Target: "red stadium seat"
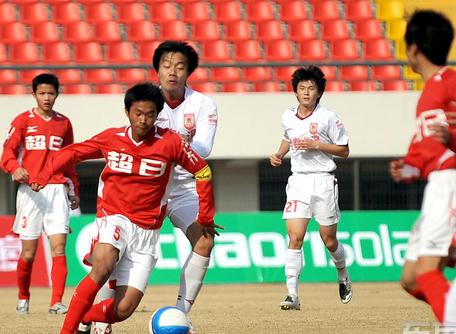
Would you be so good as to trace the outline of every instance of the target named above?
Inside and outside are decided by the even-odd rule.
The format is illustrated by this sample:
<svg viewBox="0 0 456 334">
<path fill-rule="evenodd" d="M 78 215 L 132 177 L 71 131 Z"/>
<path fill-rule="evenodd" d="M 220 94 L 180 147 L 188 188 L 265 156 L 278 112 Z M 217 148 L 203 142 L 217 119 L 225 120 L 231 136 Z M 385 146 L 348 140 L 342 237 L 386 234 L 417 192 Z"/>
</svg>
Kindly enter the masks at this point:
<svg viewBox="0 0 456 334">
<path fill-rule="evenodd" d="M 123 93 L 123 89 L 122 85 L 118 84 L 107 84 L 103 85 L 96 85 L 95 88 L 95 93 L 98 94 L 121 94 Z"/>
<path fill-rule="evenodd" d="M 136 42 L 152 41 L 156 39 L 155 32 L 155 27 L 153 23 L 149 21 L 138 21 L 140 22 L 136 22 L 129 24 L 128 29 L 128 40 Z"/>
<path fill-rule="evenodd" d="M 308 19 L 306 9 L 305 2 L 297 0 L 292 0 L 294 1 L 288 1 L 281 3 L 280 7 L 281 9 L 281 14 L 280 16 L 281 20 L 289 23 L 291 22 L 295 22 L 304 20 Z"/>
<path fill-rule="evenodd" d="M 261 45 L 257 40 L 247 40 L 243 41 L 240 41 L 235 44 L 235 57 L 236 61 L 243 62 L 253 62 L 262 60 Z"/>
<path fill-rule="evenodd" d="M 15 84 L 17 81 L 17 73 L 15 70 L 9 69 L 0 69 L 0 85 L 9 84 Z"/>
<path fill-rule="evenodd" d="M 352 91 L 376 91 L 377 89 L 377 85 L 375 81 L 351 81 L 353 82 L 349 82 L 349 90 Z"/>
<path fill-rule="evenodd" d="M 281 26 L 281 22 L 279 21 L 273 20 L 275 21 L 268 21 L 260 22 L 256 25 L 257 27 L 257 32 L 256 36 L 259 40 L 267 42 L 274 40 L 280 40 L 285 38 L 284 33 Z"/>
<path fill-rule="evenodd" d="M 193 89 L 200 92 L 207 93 L 213 93 L 217 92 L 217 85 L 213 82 L 203 82 L 199 83 L 195 83 L 190 86 Z"/>
<path fill-rule="evenodd" d="M 347 21 L 342 20 L 334 19 L 336 20 L 331 20 L 323 22 L 322 27 L 322 37 L 324 40 L 331 41 L 343 39 L 347 39 L 350 37 L 349 32 L 348 26 L 346 22 Z"/>
<path fill-rule="evenodd" d="M 320 66 L 320 68 L 324 74 L 326 79 L 330 81 L 335 80 L 337 79 L 336 70 L 336 66 Z"/>
<path fill-rule="evenodd" d="M 367 80 L 368 78 L 368 70 L 367 66 L 361 65 L 355 65 L 353 66 L 343 66 L 340 68 L 340 72 L 339 79 L 342 80 Z"/>
<path fill-rule="evenodd" d="M 274 14 L 274 10 L 271 2 L 267 1 L 257 0 L 258 1 L 251 2 L 247 4 L 247 14 L 248 20 L 256 23 L 264 21 L 270 21 L 275 19 Z"/>
<path fill-rule="evenodd" d="M 389 41 L 385 39 L 376 39 L 374 40 L 367 40 L 365 43 L 364 53 L 365 55 L 365 59 L 372 60 L 381 60 L 392 59 L 393 57 L 392 49 Z"/>
<path fill-rule="evenodd" d="M 189 78 L 189 82 L 204 82 L 209 80 L 210 76 L 210 72 L 212 72 L 207 68 L 200 67 L 196 68 Z"/>
<path fill-rule="evenodd" d="M 338 40 L 334 41 L 331 45 L 331 58 L 335 60 L 355 60 L 360 58 L 359 56 L 358 45 L 357 41 L 352 39 L 347 39 L 343 40 Z"/>
<path fill-rule="evenodd" d="M 32 26 L 32 40 L 36 43 L 43 44 L 55 42 L 59 41 L 59 33 L 57 25 L 54 23 L 49 21 L 45 22 L 37 23 Z"/>
<path fill-rule="evenodd" d="M 121 32 L 120 27 L 117 21 L 109 21 L 105 22 L 100 22 L 96 23 L 94 27 L 95 33 L 95 41 L 106 43 L 116 42 L 121 41 Z"/>
<path fill-rule="evenodd" d="M 258 67 L 247 67 L 243 68 L 243 79 L 246 81 L 267 81 L 272 80 L 271 68 L 269 67 L 260 66 Z"/>
<path fill-rule="evenodd" d="M 81 71 L 78 69 L 62 69 L 60 70 L 56 70 L 55 73 L 58 77 L 60 82 L 64 85 L 71 84 L 76 84 L 81 83 Z"/>
<path fill-rule="evenodd" d="M 23 95 L 28 94 L 27 89 L 25 85 L 17 84 L 7 84 L 9 85 L 4 85 L 0 86 L 0 90 L 1 94 L 10 95 Z"/>
<path fill-rule="evenodd" d="M 55 43 L 51 43 L 44 46 L 42 51 L 43 53 L 43 62 L 50 64 L 59 64 L 72 62 L 71 51 L 69 44 L 65 42 L 57 42 Z"/>
<path fill-rule="evenodd" d="M 91 63 L 96 64 L 104 61 L 102 49 L 100 44 L 96 42 L 89 42 L 85 43 L 75 44 L 75 54 L 74 59 L 76 59 L 78 63 L 85 64 L 89 64 Z"/>
<path fill-rule="evenodd" d="M 372 39 L 376 39 L 383 38 L 383 33 L 382 28 L 380 22 L 376 19 L 369 19 L 365 20 L 362 20 L 357 22 L 355 26 L 355 38 L 364 41 Z"/>
<path fill-rule="evenodd" d="M 124 69 L 117 69 L 116 72 L 116 81 L 120 83 L 131 85 L 140 82 L 147 81 L 148 79 L 146 75 L 146 71 L 144 69 L 140 68 L 126 68 Z"/>
<path fill-rule="evenodd" d="M 304 42 L 300 44 L 299 49 L 299 53 L 298 58 L 301 60 L 312 61 L 325 60 L 327 57 L 326 50 L 326 46 L 324 41 L 317 39 L 313 40 L 309 40 Z"/>
<path fill-rule="evenodd" d="M 2 25 L 6 23 L 16 22 L 17 21 L 15 8 L 14 4 L 5 2 L 1 3 L 0 4 L 0 25 Z"/>
<path fill-rule="evenodd" d="M 88 84 L 73 84 L 71 85 L 67 85 L 63 86 L 63 92 L 66 94 L 79 94 L 84 95 L 91 94 L 92 92 L 91 86 Z"/>
<path fill-rule="evenodd" d="M 370 19 L 374 17 L 373 13 L 372 2 L 368 0 L 361 0 L 357 1 L 353 1 L 346 3 L 345 19 L 350 20 L 356 22 L 362 20 Z"/>
<path fill-rule="evenodd" d="M 241 12 L 241 4 L 237 1 L 223 1 L 216 4 L 215 7 L 215 19 L 217 22 L 226 23 L 230 22 L 239 21 L 242 19 Z"/>
<path fill-rule="evenodd" d="M 332 91 L 336 92 L 340 91 L 344 91 L 345 89 L 344 83 L 340 81 L 328 81 L 326 84 L 325 91 L 329 91 L 328 92 Z"/>
<path fill-rule="evenodd" d="M 159 38 L 162 40 L 188 40 L 186 24 L 184 22 L 180 21 L 168 21 L 166 22 L 162 22 L 160 25 L 160 29 Z"/>
<path fill-rule="evenodd" d="M 27 41 L 27 35 L 25 25 L 19 22 L 11 22 L 13 23 L 8 23 L 4 24 L 0 30 L 1 34 L 1 42 L 7 44 L 11 44 L 22 43 L 26 41 Z"/>
<path fill-rule="evenodd" d="M 202 59 L 205 61 L 214 62 L 229 62 L 231 59 L 229 51 L 229 47 L 227 42 L 223 40 L 214 41 L 208 42 L 203 45 Z"/>
<path fill-rule="evenodd" d="M 122 23 L 134 23 L 146 20 L 145 9 L 142 3 L 131 2 L 133 3 L 124 3 L 117 6 L 118 21 Z"/>
<path fill-rule="evenodd" d="M 279 67 L 275 68 L 275 79 L 283 81 L 288 82 L 291 80 L 292 75 L 298 67 L 294 66 L 289 66 L 285 67 Z"/>
<path fill-rule="evenodd" d="M 199 1 L 197 2 L 193 2 L 187 3 L 182 6 L 182 20 L 189 23 L 194 23 L 203 21 L 207 21 L 211 19 L 210 14 L 209 4 L 207 2 Z"/>
<path fill-rule="evenodd" d="M 10 61 L 14 63 L 36 63 L 40 61 L 38 47 L 35 43 L 31 42 L 25 42 L 23 43 L 12 45 L 10 57 Z"/>
<path fill-rule="evenodd" d="M 289 24 L 289 38 L 294 41 L 299 42 L 304 42 L 310 40 L 318 39 L 317 32 L 315 28 L 314 21 L 310 20 L 303 20 L 299 21 L 293 22 Z"/>
<path fill-rule="evenodd" d="M 27 84 L 31 84 L 32 80 L 38 75 L 46 72 L 47 73 L 50 71 L 38 69 L 34 69 L 32 70 L 24 70 L 20 71 L 19 76 L 19 82 L 25 85 Z"/>
<path fill-rule="evenodd" d="M 212 69 L 212 80 L 223 82 L 241 81 L 240 80 L 241 75 L 240 73 L 240 69 L 237 67 L 217 67 Z"/>
<path fill-rule="evenodd" d="M 84 72 L 84 81 L 88 83 L 93 83 L 97 84 L 104 83 L 114 83 L 113 74 L 113 70 L 108 68 L 103 68 L 99 69 L 86 69 Z"/>
<path fill-rule="evenodd" d="M 388 91 L 404 91 L 409 90 L 409 86 L 406 80 L 387 80 L 382 82 L 382 86 L 383 90 Z"/>
<path fill-rule="evenodd" d="M 135 62 L 135 52 L 133 44 L 129 42 L 119 42 L 115 43 L 107 44 L 107 61 L 114 63 L 130 63 Z"/>
<path fill-rule="evenodd" d="M 0 44 L 0 63 L 7 63 L 8 61 L 8 54 L 7 49 L 5 44 Z"/>
<path fill-rule="evenodd" d="M 333 0 L 320 0 L 322 1 L 317 1 L 313 3 L 313 19 L 321 22 L 339 19 L 340 17 L 339 13 L 339 9 L 337 1 Z"/>
<path fill-rule="evenodd" d="M 66 2 L 64 3 L 60 3 L 54 4 L 54 8 L 53 10 L 54 14 L 53 17 L 53 21 L 59 24 L 65 25 L 74 22 L 78 22 L 84 20 L 80 10 L 80 6 L 78 3 L 70 2 Z"/>
<path fill-rule="evenodd" d="M 101 3 L 96 3 L 87 5 L 86 8 L 86 20 L 90 23 L 98 23 L 103 22 L 114 21 L 115 19 L 114 15 L 113 14 L 112 7 L 110 3 L 100 2 Z"/>
<path fill-rule="evenodd" d="M 279 40 L 275 41 L 272 41 L 266 44 L 266 48 L 265 58 L 269 61 L 290 61 L 294 59 L 293 50 L 293 45 L 291 41 L 287 40 Z"/>
<path fill-rule="evenodd" d="M 253 84 L 253 91 L 256 92 L 279 92 L 283 89 L 281 89 L 281 84 L 277 81 L 260 81 Z"/>
<path fill-rule="evenodd" d="M 372 69 L 372 79 L 377 80 L 399 79 L 401 78 L 401 70 L 400 66 L 392 65 L 386 65 L 382 66 L 373 66 Z"/>
<path fill-rule="evenodd" d="M 217 21 L 200 21 L 202 22 L 197 22 L 193 24 L 193 40 L 200 41 L 198 42 L 203 42 L 217 40 L 221 39 L 221 36 Z"/>
<path fill-rule="evenodd" d="M 79 21 L 75 22 L 71 22 L 65 26 L 64 34 L 66 42 L 74 43 L 89 42 L 94 40 L 94 36 L 92 28 L 90 24 L 84 21 Z"/>
<path fill-rule="evenodd" d="M 45 22 L 49 20 L 48 9 L 48 5 L 44 3 L 40 3 L 30 3 L 21 5 L 21 18 L 20 22 L 28 24 L 34 24 L 42 22 Z"/>
<path fill-rule="evenodd" d="M 242 93 L 246 93 L 250 91 L 250 88 L 248 83 L 246 82 L 227 82 L 229 83 L 224 83 L 222 86 L 222 92 Z"/>
<path fill-rule="evenodd" d="M 147 63 L 151 63 L 152 62 L 153 54 L 155 50 L 160 43 L 160 41 L 154 41 L 150 42 L 144 42 L 138 43 L 138 55 L 139 59 L 137 59 L 141 62 Z"/>
<path fill-rule="evenodd" d="M 178 20 L 177 9 L 176 5 L 174 3 L 168 2 L 164 2 L 157 4 L 149 5 L 150 13 L 150 20 L 153 22 L 159 23 L 171 21 L 176 21 Z"/>
<path fill-rule="evenodd" d="M 248 21 L 232 21 L 234 22 L 229 22 L 226 24 L 225 33 L 225 38 L 226 40 L 235 42 L 238 41 L 247 40 L 251 39 L 251 32 L 250 25 Z"/>
<path fill-rule="evenodd" d="M 153 68 L 152 70 L 148 70 L 147 72 L 148 76 L 147 81 L 155 82 L 158 83 L 159 81 L 157 74 Z"/>
</svg>

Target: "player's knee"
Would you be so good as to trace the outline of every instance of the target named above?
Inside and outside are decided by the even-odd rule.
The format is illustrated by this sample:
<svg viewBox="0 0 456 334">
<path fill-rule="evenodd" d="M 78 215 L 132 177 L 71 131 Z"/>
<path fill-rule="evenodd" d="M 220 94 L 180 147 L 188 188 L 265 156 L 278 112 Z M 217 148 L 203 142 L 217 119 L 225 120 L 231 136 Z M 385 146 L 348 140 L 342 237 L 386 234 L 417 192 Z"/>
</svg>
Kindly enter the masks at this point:
<svg viewBox="0 0 456 334">
<path fill-rule="evenodd" d="M 116 313 L 118 320 L 119 321 L 123 321 L 127 319 L 132 315 L 135 310 L 135 306 L 131 304 L 124 303 L 120 303 L 117 308 Z"/>
<path fill-rule="evenodd" d="M 23 251 L 20 256 L 22 260 L 29 263 L 34 261 L 35 257 L 35 252 L 29 251 Z"/>
<path fill-rule="evenodd" d="M 206 238 L 202 237 L 197 240 L 193 247 L 193 251 L 198 254 L 202 256 L 209 257 L 212 250 L 214 246 L 214 242 L 213 238 Z"/>
<path fill-rule="evenodd" d="M 303 239 L 298 236 L 294 235 L 289 235 L 289 248 L 292 249 L 301 249 L 303 244 Z"/>
<path fill-rule="evenodd" d="M 322 236 L 322 240 L 326 247 L 329 251 L 334 251 L 337 249 L 338 243 L 338 242 L 335 236 L 329 235 L 324 235 L 326 236 Z"/>
<path fill-rule="evenodd" d="M 58 245 L 51 250 L 51 253 L 52 257 L 60 256 L 64 256 L 65 254 L 65 246 L 63 243 L 62 245 Z"/>
</svg>

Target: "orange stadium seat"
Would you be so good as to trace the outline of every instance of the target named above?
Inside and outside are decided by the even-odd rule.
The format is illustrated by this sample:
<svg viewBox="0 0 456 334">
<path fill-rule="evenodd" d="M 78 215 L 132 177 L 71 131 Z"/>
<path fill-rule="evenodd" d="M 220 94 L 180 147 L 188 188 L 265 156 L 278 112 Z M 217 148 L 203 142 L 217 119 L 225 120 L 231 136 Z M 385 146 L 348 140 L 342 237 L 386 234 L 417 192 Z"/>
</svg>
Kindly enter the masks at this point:
<svg viewBox="0 0 456 334">
<path fill-rule="evenodd" d="M 357 22 L 357 21 L 369 19 L 373 18 L 373 11 L 372 2 L 368 0 L 361 0 L 357 1 L 352 1 L 345 4 L 346 8 L 345 13 L 345 18 L 348 20 Z"/>
<path fill-rule="evenodd" d="M 158 45 L 159 45 L 160 41 L 153 41 L 151 42 L 142 42 L 138 43 L 138 53 L 139 61 L 142 62 L 146 63 L 150 63 L 152 62 L 153 54 Z"/>
<path fill-rule="evenodd" d="M 402 91 L 409 90 L 409 87 L 407 81 L 403 80 L 387 80 L 382 82 L 382 86 L 383 90 L 388 91 Z"/>
<path fill-rule="evenodd" d="M 57 24 L 49 21 L 45 22 L 36 23 L 32 26 L 31 31 L 32 40 L 36 43 L 43 44 L 55 42 L 59 41 L 59 33 Z"/>
<path fill-rule="evenodd" d="M 85 95 L 93 93 L 92 92 L 91 86 L 88 84 L 72 84 L 70 85 L 64 85 L 63 88 L 63 92 L 66 94 L 81 94 Z"/>
<path fill-rule="evenodd" d="M 106 43 L 117 42 L 121 40 L 121 32 L 120 27 L 117 21 L 108 21 L 106 22 L 99 22 L 94 25 L 95 37 L 95 41 Z"/>
<path fill-rule="evenodd" d="M 123 93 L 123 89 L 122 85 L 118 84 L 104 84 L 100 85 L 96 85 L 95 88 L 95 93 L 98 94 L 121 94 Z"/>
<path fill-rule="evenodd" d="M 303 20 L 299 21 L 293 22 L 289 24 L 289 38 L 294 41 L 299 42 L 304 42 L 308 40 L 313 40 L 318 39 L 318 37 L 313 20 Z"/>
<path fill-rule="evenodd" d="M 257 67 L 247 67 L 243 68 L 243 79 L 247 81 L 267 81 L 272 80 L 271 68 L 269 67 L 259 66 Z"/>
<path fill-rule="evenodd" d="M 341 67 L 339 73 L 340 71 L 339 79 L 342 80 L 367 80 L 369 75 L 367 66 L 359 65 L 355 65 L 353 66 L 343 66 Z"/>
<path fill-rule="evenodd" d="M 246 93 L 250 91 L 250 88 L 248 83 L 246 82 L 227 82 L 222 85 L 222 92 L 244 93 Z"/>
<path fill-rule="evenodd" d="M 306 9 L 305 2 L 297 0 L 287 1 L 280 4 L 281 13 L 280 16 L 281 20 L 289 23 L 294 22 L 300 21 L 308 19 Z"/>
<path fill-rule="evenodd" d="M 84 21 L 79 21 L 75 22 L 71 22 L 66 25 L 64 29 L 65 42 L 76 43 L 80 43 L 93 41 L 94 37 L 92 28 L 90 24 Z"/>
<path fill-rule="evenodd" d="M 189 78 L 189 82 L 191 83 L 198 82 L 204 82 L 209 80 L 210 76 L 210 70 L 207 68 L 199 67 L 195 69 L 195 70 L 191 75 Z"/>
<path fill-rule="evenodd" d="M 55 74 L 58 76 L 59 80 L 63 85 L 70 84 L 76 84 L 81 83 L 81 71 L 78 69 L 62 69 L 60 70 L 55 70 Z"/>
<path fill-rule="evenodd" d="M 88 83 L 93 83 L 97 84 L 104 83 L 114 83 L 113 74 L 113 70 L 108 68 L 101 68 L 97 69 L 88 69 L 84 70 L 84 81 Z"/>
<path fill-rule="evenodd" d="M 336 66 L 320 66 L 320 68 L 324 74 L 326 79 L 329 80 L 335 80 L 337 79 L 336 70 Z"/>
<path fill-rule="evenodd" d="M 383 34 L 382 27 L 380 23 L 377 19 L 369 19 L 365 20 L 357 21 L 355 25 L 355 38 L 364 41 L 372 39 L 376 39 L 383 38 Z"/>
<path fill-rule="evenodd" d="M 86 20 L 90 23 L 98 23 L 103 22 L 114 21 L 115 19 L 114 15 L 113 14 L 112 7 L 110 3 L 100 2 L 101 3 L 88 4 L 86 7 Z"/>
<path fill-rule="evenodd" d="M 260 82 L 255 82 L 253 86 L 253 91 L 256 92 L 280 92 L 281 90 L 281 84 L 277 81 L 258 81 Z"/>
<path fill-rule="evenodd" d="M 11 47 L 10 61 L 14 63 L 36 63 L 40 61 L 39 50 L 37 44 L 30 42 L 23 42 L 25 43 L 16 44 Z"/>
<path fill-rule="evenodd" d="M 247 14 L 248 20 L 256 23 L 264 21 L 270 21 L 275 19 L 274 14 L 274 10 L 271 2 L 259 0 L 246 4 L 247 8 Z"/>
<path fill-rule="evenodd" d="M 133 43 L 127 42 L 117 42 L 115 43 L 111 43 L 107 45 L 107 61 L 114 63 L 131 63 L 136 61 L 135 52 L 134 48 Z"/>
<path fill-rule="evenodd" d="M 10 95 L 24 95 L 28 93 L 27 90 L 26 86 L 21 84 L 7 84 L 9 85 L 4 85 L 0 86 L 0 90 L 1 94 Z"/>
<path fill-rule="evenodd" d="M 222 38 L 220 32 L 219 27 L 217 22 L 215 21 L 209 20 L 211 21 L 203 21 L 194 23 L 192 27 L 193 31 L 193 39 L 200 42 L 218 40 Z"/>
<path fill-rule="evenodd" d="M 324 40 L 331 41 L 350 38 L 348 26 L 345 20 L 334 19 L 336 20 L 331 20 L 323 22 L 322 25 L 322 37 Z"/>
<path fill-rule="evenodd" d="M 54 14 L 53 17 L 53 21 L 59 24 L 64 25 L 73 22 L 77 22 L 83 20 L 82 14 L 80 10 L 80 6 L 78 3 L 70 2 L 66 2 L 64 3 L 58 3 L 54 4 L 53 9 Z"/>
<path fill-rule="evenodd" d="M 178 20 L 177 9 L 176 5 L 174 3 L 168 2 L 162 2 L 164 3 L 154 4 L 150 4 L 149 6 L 150 16 L 150 20 L 153 22 L 159 23 L 171 21 L 176 21 Z"/>
<path fill-rule="evenodd" d="M 241 75 L 240 69 L 237 67 L 217 67 L 212 69 L 212 80 L 223 82 L 225 82 L 240 81 Z"/>
<path fill-rule="evenodd" d="M 11 3 L 3 2 L 4 3 L 0 3 L 0 25 L 7 23 L 16 22 L 17 20 L 16 16 L 15 5 Z"/>
<path fill-rule="evenodd" d="M 265 54 L 265 58 L 270 61 L 290 61 L 294 59 L 293 50 L 293 45 L 291 41 L 287 40 L 278 40 L 274 41 L 271 41 L 266 44 L 265 49 L 266 50 Z"/>
<path fill-rule="evenodd" d="M 199 83 L 195 83 L 190 86 L 193 89 L 200 92 L 207 93 L 213 93 L 217 92 L 217 85 L 213 82 L 203 82 Z"/>
<path fill-rule="evenodd" d="M 123 3 L 118 5 L 117 8 L 118 17 L 118 21 L 122 23 L 134 23 L 146 20 L 145 9 L 143 3 L 130 2 L 132 3 Z"/>
<path fill-rule="evenodd" d="M 310 40 L 302 42 L 299 46 L 299 53 L 298 57 L 300 60 L 313 61 L 324 60 L 327 58 L 325 42 L 318 39 L 313 39 L 315 40 Z"/>
<path fill-rule="evenodd" d="M 153 23 L 147 20 L 141 21 L 128 24 L 128 40 L 136 42 L 151 41 L 156 40 L 155 31 L 155 27 Z"/>
<path fill-rule="evenodd" d="M 0 63 L 7 63 L 8 61 L 8 55 L 7 48 L 5 44 L 0 44 Z"/>
<path fill-rule="evenodd" d="M 68 63 L 72 61 L 71 50 L 69 44 L 65 42 L 56 42 L 54 43 L 50 43 L 44 46 L 42 51 L 43 53 L 43 62 L 50 64 L 57 64 Z"/>
<path fill-rule="evenodd" d="M 33 24 L 41 22 L 45 22 L 49 20 L 48 9 L 48 5 L 44 3 L 29 3 L 21 5 L 21 17 L 20 22 L 27 24 Z"/>
<path fill-rule="evenodd" d="M 325 88 L 325 91 L 331 92 L 332 91 L 336 92 L 341 91 L 345 91 L 345 87 L 343 82 L 339 81 L 328 81 Z"/>
<path fill-rule="evenodd" d="M 130 85 L 136 83 L 146 81 L 148 80 L 145 69 L 139 68 L 126 68 L 124 69 L 117 69 L 116 72 L 116 81 L 121 83 Z"/>
<path fill-rule="evenodd" d="M 401 79 L 401 70 L 400 66 L 394 65 L 384 65 L 382 66 L 373 66 L 372 69 L 372 79 L 375 80 Z"/>
<path fill-rule="evenodd" d="M 75 45 L 74 50 L 74 59 L 76 59 L 78 63 L 84 64 L 88 64 L 92 63 L 94 64 L 98 63 L 103 62 L 103 54 L 102 49 L 100 44 L 96 42 L 88 42 L 86 43 L 80 43 Z"/>
<path fill-rule="evenodd" d="M 27 41 L 27 35 L 25 25 L 20 22 L 10 22 L 12 23 L 7 23 L 2 26 L 0 30 L 2 43 L 9 44 L 22 43 L 26 41 Z"/>
<path fill-rule="evenodd" d="M 256 40 L 247 40 L 243 41 L 235 42 L 235 57 L 236 61 L 245 62 L 254 62 L 259 61 L 263 59 L 262 55 L 260 42 Z"/>
<path fill-rule="evenodd" d="M 221 62 L 226 62 L 231 60 L 228 43 L 222 39 L 217 41 L 211 41 L 203 44 L 202 54 L 202 58 L 204 61 Z"/>
<path fill-rule="evenodd" d="M 349 39 L 343 40 L 337 40 L 331 43 L 331 58 L 335 60 L 354 60 L 359 59 L 358 44 L 357 40 Z"/>
<path fill-rule="evenodd" d="M 31 70 L 23 70 L 19 71 L 19 82 L 23 84 L 31 84 L 32 81 L 34 77 L 45 72 L 50 72 L 46 70 L 37 69 L 33 69 Z"/>
<path fill-rule="evenodd" d="M 168 39 L 177 40 L 188 40 L 186 24 L 184 22 L 180 21 L 166 21 L 168 22 L 164 22 L 160 23 L 159 28 L 160 26 L 159 33 L 159 38 L 162 40 L 170 40 Z"/>
<path fill-rule="evenodd" d="M 313 4 L 313 18 L 314 20 L 322 22 L 330 20 L 335 20 L 340 18 L 339 11 L 339 9 L 337 1 L 333 0 L 322 0 L 320 1 L 315 1 Z"/>
<path fill-rule="evenodd" d="M 193 2 L 187 3 L 182 6 L 182 20 L 189 23 L 194 23 L 202 21 L 207 21 L 211 19 L 210 14 L 209 4 L 206 2 L 199 1 L 197 2 Z"/>
<path fill-rule="evenodd" d="M 215 7 L 215 17 L 216 21 L 223 23 L 238 21 L 242 20 L 241 11 L 241 4 L 237 1 L 223 1 L 216 4 Z"/>
<path fill-rule="evenodd" d="M 0 69 L 0 84 L 4 85 L 5 84 L 15 84 L 17 81 L 17 73 L 15 70 L 9 69 Z"/>
<path fill-rule="evenodd" d="M 158 83 L 159 81 L 157 74 L 154 69 L 152 69 L 147 71 L 148 76 L 147 81 L 156 82 Z"/>
<path fill-rule="evenodd" d="M 376 39 L 374 40 L 366 40 L 364 47 L 364 55 L 365 59 L 372 60 L 393 59 L 392 49 L 389 41 L 385 39 Z"/>
<path fill-rule="evenodd" d="M 256 25 L 257 29 L 257 33 L 256 36 L 259 40 L 267 42 L 274 40 L 280 40 L 285 38 L 280 21 L 275 20 L 273 21 L 268 21 L 260 22 Z"/>
<path fill-rule="evenodd" d="M 229 41 L 233 41 L 233 42 L 251 39 L 251 35 L 250 24 L 248 21 L 234 21 L 226 23 L 225 30 L 225 39 Z"/>
<path fill-rule="evenodd" d="M 275 70 L 275 78 L 276 80 L 280 80 L 285 82 L 289 82 L 291 79 L 292 75 L 298 67 L 294 66 L 288 66 L 284 67 L 276 67 Z"/>
<path fill-rule="evenodd" d="M 377 85 L 375 81 L 353 81 L 349 82 L 349 90 L 352 91 L 376 91 L 377 89 Z"/>
</svg>

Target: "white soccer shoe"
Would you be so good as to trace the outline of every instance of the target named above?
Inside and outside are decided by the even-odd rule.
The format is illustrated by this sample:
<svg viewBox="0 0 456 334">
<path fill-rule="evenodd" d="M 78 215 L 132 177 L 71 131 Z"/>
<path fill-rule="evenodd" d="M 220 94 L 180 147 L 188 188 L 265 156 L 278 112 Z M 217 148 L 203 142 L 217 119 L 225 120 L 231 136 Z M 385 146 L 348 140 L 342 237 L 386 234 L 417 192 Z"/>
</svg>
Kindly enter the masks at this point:
<svg viewBox="0 0 456 334">
<path fill-rule="evenodd" d="M 300 303 L 299 298 L 300 297 L 287 295 L 285 299 L 285 300 L 280 303 L 280 308 L 283 310 L 300 310 Z"/>
<path fill-rule="evenodd" d="M 98 322 L 94 322 L 93 324 L 92 322 L 92 328 L 90 333 L 93 334 L 111 334 L 113 333 L 111 324 Z"/>
<path fill-rule="evenodd" d="M 63 304 L 61 302 L 57 302 L 49 308 L 49 313 L 52 314 L 65 314 L 68 312 L 68 308 Z"/>
<path fill-rule="evenodd" d="M 193 327 L 192 322 L 189 316 L 187 314 L 186 318 L 187 316 L 187 320 L 189 327 L 189 329 L 188 334 L 197 334 L 197 332 L 195 328 Z"/>
<path fill-rule="evenodd" d="M 352 299 L 353 293 L 352 283 L 350 279 L 347 277 L 343 282 L 339 282 L 339 293 L 341 301 L 343 304 L 347 304 Z"/>
<path fill-rule="evenodd" d="M 16 306 L 16 313 L 20 315 L 24 315 L 29 313 L 29 300 L 25 299 L 19 299 Z"/>
</svg>

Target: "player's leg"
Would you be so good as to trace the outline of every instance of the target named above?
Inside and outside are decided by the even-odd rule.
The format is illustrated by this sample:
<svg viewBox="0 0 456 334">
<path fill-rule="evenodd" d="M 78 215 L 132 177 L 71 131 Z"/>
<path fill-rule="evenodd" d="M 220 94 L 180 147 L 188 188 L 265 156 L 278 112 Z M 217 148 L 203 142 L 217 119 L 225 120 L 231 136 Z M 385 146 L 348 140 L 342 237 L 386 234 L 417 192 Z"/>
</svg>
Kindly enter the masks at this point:
<svg viewBox="0 0 456 334">
<path fill-rule="evenodd" d="M 52 294 L 49 313 L 54 314 L 65 314 L 67 311 L 67 307 L 62 303 L 62 299 L 64 292 L 68 273 L 67 264 L 65 253 L 66 241 L 66 234 L 55 234 L 49 236 L 52 260 L 51 278 L 52 284 Z"/>
<path fill-rule="evenodd" d="M 456 323 L 456 279 L 455 279 L 452 284 L 447 296 L 445 307 L 444 323 L 449 324 L 454 326 Z"/>
<path fill-rule="evenodd" d="M 28 314 L 29 310 L 30 288 L 31 278 L 33 263 L 37 249 L 38 245 L 38 239 L 30 240 L 26 240 L 22 239 L 21 242 L 22 247 L 20 255 L 18 260 L 17 267 L 18 296 L 18 302 L 16 306 L 16 314 Z"/>
</svg>

